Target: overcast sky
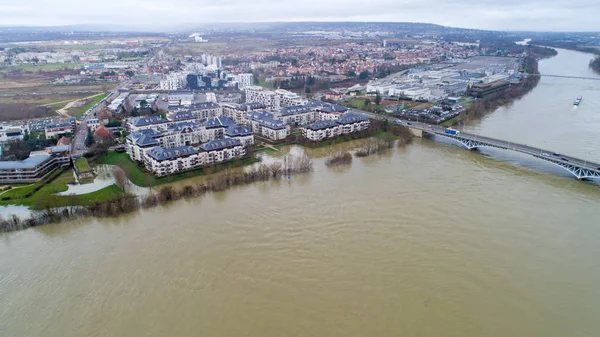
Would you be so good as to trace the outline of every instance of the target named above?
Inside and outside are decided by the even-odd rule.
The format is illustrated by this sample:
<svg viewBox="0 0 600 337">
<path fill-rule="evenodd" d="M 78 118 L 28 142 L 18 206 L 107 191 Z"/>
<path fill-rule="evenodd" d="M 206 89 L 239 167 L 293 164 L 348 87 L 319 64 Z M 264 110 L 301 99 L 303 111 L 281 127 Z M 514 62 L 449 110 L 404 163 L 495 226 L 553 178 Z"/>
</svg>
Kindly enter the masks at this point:
<svg viewBox="0 0 600 337">
<path fill-rule="evenodd" d="M 39 26 L 83 24 L 107 24 L 143 27 L 166 27 L 187 24 L 214 22 L 322 21 L 370 21 L 425 22 L 457 27 L 498 30 L 573 31 L 600 31 L 600 0 L 275 0 L 113 0 L 91 1 L 53 0 L 30 0 L 26 1 L 0 0 L 0 25 Z"/>
</svg>

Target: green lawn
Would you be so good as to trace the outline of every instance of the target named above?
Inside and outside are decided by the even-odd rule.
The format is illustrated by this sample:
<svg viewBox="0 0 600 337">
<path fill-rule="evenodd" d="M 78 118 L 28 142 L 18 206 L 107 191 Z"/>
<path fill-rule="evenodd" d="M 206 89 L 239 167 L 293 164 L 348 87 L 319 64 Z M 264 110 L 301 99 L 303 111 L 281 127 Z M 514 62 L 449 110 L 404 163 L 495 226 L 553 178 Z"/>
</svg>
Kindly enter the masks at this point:
<svg viewBox="0 0 600 337">
<path fill-rule="evenodd" d="M 65 68 L 69 69 L 73 69 L 77 67 L 81 67 L 85 64 L 81 63 L 66 63 L 62 64 L 40 64 L 36 65 L 30 64 L 20 65 L 14 66 L 0 67 L 0 73 L 4 73 L 16 70 L 35 72 L 39 71 L 44 72 L 50 72 L 60 70 Z"/>
<path fill-rule="evenodd" d="M 123 169 L 127 176 L 133 184 L 143 187 L 148 187 L 173 182 L 179 181 L 194 177 L 221 171 L 227 168 L 239 167 L 249 165 L 258 161 L 258 159 L 252 158 L 244 158 L 224 163 L 201 169 L 198 169 L 177 174 L 158 178 L 149 172 L 139 168 L 129 157 L 127 153 L 118 153 L 113 150 L 99 160 L 98 163 L 101 164 L 116 165 Z"/>
<path fill-rule="evenodd" d="M 89 172 L 91 169 L 85 158 L 79 158 L 74 161 L 74 164 L 80 174 L 81 173 Z"/>
<path fill-rule="evenodd" d="M 83 173 L 91 171 L 91 169 L 85 158 L 79 158 L 74 161 L 74 164 L 77 169 L 79 173 Z"/>
<path fill-rule="evenodd" d="M 0 205 L 10 205 L 14 204 L 27 206 L 33 209 L 43 209 L 47 207 L 57 207 L 73 205 L 87 205 L 92 202 L 109 200 L 125 194 L 119 187 L 114 184 L 97 191 L 88 194 L 69 196 L 58 196 L 53 194 L 66 191 L 68 188 L 67 183 L 74 182 L 73 173 L 70 169 L 63 172 L 58 171 L 54 174 L 61 174 L 48 184 L 37 183 L 21 188 L 12 190 L 0 196 L 0 200 Z M 1 200 L 9 196 L 12 200 Z M 28 193 L 33 193 L 30 197 L 25 197 Z M 39 190 L 34 192 L 35 188 L 41 186 Z"/>
<path fill-rule="evenodd" d="M 33 204 L 29 205 L 34 209 L 44 209 L 48 207 L 81 206 L 86 206 L 96 202 L 106 201 L 125 195 L 125 194 L 117 185 L 113 184 L 97 191 L 86 194 L 76 195 L 57 196 L 46 194 L 37 198 Z"/>
<path fill-rule="evenodd" d="M 275 89 L 273 83 L 274 82 L 259 81 L 257 85 L 268 89 L 273 90 Z"/>
<path fill-rule="evenodd" d="M 85 105 L 80 107 L 72 108 L 68 109 L 68 114 L 74 117 L 79 118 L 89 109 L 107 96 L 108 96 L 109 93 L 102 93 L 90 99 L 88 104 Z"/>
</svg>

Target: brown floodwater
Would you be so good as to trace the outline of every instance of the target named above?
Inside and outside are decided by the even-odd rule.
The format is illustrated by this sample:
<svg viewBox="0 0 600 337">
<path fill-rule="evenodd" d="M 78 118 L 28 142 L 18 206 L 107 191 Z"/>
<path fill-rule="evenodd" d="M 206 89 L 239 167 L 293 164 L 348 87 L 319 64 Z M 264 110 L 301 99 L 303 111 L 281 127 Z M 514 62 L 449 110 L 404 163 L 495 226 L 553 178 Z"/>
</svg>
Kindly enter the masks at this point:
<svg viewBox="0 0 600 337">
<path fill-rule="evenodd" d="M 306 150 L 314 159 L 314 173 L 240 187 L 117 218 L 77 221 L 0 235 L 0 336 L 441 336 L 474 337 L 537 336 L 541 337 L 596 336 L 600 330 L 600 208 L 600 186 L 574 180 L 557 169 L 531 159 L 490 152 L 482 154 L 420 138 L 410 146 L 365 158 L 355 158 L 350 166 L 327 168 L 323 162 L 330 149 Z M 493 126 L 485 119 L 471 127 L 483 133 Z M 268 156 L 279 157 L 289 152 L 303 152 L 295 146 Z M 494 136 L 518 136 L 497 131 Z M 545 87 L 543 80 L 531 94 Z"/>
</svg>

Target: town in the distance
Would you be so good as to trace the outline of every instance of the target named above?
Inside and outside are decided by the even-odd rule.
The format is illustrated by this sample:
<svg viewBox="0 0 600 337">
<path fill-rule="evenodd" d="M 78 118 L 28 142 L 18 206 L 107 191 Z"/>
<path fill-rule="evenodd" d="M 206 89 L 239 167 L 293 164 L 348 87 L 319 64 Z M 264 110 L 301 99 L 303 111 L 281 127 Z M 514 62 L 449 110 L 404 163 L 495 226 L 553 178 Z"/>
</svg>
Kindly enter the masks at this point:
<svg viewBox="0 0 600 337">
<path fill-rule="evenodd" d="M 555 50 L 539 46 L 597 45 L 600 35 L 589 33 L 510 33 L 458 29 L 426 24 L 308 23 L 289 23 L 243 27 L 219 25 L 202 30 L 174 33 L 120 33 L 41 29 L 0 28 L 0 204 L 25 204 L 38 209 L 75 203 L 79 205 L 108 200 L 127 192 L 122 183 L 97 191 L 78 199 L 58 201 L 59 197 L 51 198 L 56 180 L 69 184 L 93 182 L 97 165 L 110 164 L 120 166 L 127 178 L 136 185 L 155 186 L 165 182 L 257 163 L 263 151 L 278 151 L 281 145 L 291 144 L 318 147 L 360 138 L 372 138 L 377 141 L 371 147 L 385 146 L 398 139 L 403 145 L 426 128 L 456 136 L 460 133 L 453 128 L 527 93 L 537 84 L 537 60 L 554 55 Z M 563 156 L 555 160 L 570 161 Z"/>
</svg>

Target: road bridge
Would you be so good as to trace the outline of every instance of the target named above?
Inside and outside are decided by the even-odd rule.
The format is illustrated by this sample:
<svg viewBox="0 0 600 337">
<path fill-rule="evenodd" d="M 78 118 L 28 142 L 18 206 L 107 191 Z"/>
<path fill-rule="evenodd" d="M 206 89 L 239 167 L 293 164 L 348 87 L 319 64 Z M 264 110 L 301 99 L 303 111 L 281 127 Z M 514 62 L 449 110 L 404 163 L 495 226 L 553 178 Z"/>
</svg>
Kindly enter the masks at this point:
<svg viewBox="0 0 600 337">
<path fill-rule="evenodd" d="M 510 142 L 463 132 L 456 134 L 446 133 L 445 129 L 414 122 L 406 122 L 406 126 L 419 130 L 426 134 L 439 136 L 454 140 L 469 150 L 485 147 L 502 149 L 522 153 L 540 159 L 558 166 L 566 170 L 578 179 L 587 180 L 600 179 L 600 164 L 558 153 L 522 144 L 514 143 Z"/>
<path fill-rule="evenodd" d="M 591 80 L 595 80 L 600 81 L 600 77 L 593 77 L 573 76 L 563 75 L 547 74 L 527 74 L 527 76 L 546 77 L 565 78 L 578 79 Z"/>
</svg>

